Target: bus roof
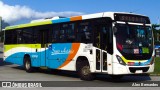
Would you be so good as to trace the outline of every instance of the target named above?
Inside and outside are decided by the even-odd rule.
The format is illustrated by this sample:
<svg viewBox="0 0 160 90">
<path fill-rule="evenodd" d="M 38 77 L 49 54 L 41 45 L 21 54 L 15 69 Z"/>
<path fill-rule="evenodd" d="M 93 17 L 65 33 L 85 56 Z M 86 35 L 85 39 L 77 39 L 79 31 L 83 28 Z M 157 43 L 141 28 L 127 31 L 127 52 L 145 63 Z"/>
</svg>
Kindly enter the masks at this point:
<svg viewBox="0 0 160 90">
<path fill-rule="evenodd" d="M 4 29 L 6 30 L 10 30 L 15 29 L 28 27 L 37 26 L 51 24 L 59 23 L 66 22 L 75 21 L 89 19 L 95 18 L 106 17 L 110 17 L 113 21 L 114 19 L 114 13 L 125 14 L 130 14 L 143 16 L 145 15 L 136 14 L 132 13 L 120 12 L 101 12 L 103 13 L 88 14 L 89 15 L 76 16 L 64 18 L 65 17 L 61 18 L 56 18 L 58 17 L 54 18 L 56 17 L 49 19 L 44 19 L 31 21 L 30 23 L 17 25 L 13 26 L 9 26 Z"/>
</svg>

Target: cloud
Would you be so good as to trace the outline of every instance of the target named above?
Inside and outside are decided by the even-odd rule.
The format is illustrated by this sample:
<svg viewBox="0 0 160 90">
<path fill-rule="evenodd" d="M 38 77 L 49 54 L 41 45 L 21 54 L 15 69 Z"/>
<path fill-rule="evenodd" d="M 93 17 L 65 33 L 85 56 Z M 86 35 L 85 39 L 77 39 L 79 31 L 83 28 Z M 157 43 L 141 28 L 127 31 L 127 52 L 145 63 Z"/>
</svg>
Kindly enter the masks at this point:
<svg viewBox="0 0 160 90">
<path fill-rule="evenodd" d="M 63 16 L 67 17 L 72 16 L 85 14 L 81 12 L 68 11 L 62 12 L 42 12 L 36 11 L 26 6 L 22 6 L 18 5 L 12 6 L 5 4 L 1 1 L 0 2 L 0 15 L 3 19 L 4 21 L 8 23 L 12 23 L 20 20 L 27 19 L 38 19 L 50 17 L 59 16 Z"/>
</svg>

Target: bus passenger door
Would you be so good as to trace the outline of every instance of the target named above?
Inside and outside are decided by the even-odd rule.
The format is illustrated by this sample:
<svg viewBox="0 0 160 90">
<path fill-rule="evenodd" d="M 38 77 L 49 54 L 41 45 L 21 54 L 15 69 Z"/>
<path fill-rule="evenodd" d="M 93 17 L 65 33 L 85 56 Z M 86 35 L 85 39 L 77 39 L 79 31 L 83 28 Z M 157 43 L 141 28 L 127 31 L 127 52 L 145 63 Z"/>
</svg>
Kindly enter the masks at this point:
<svg viewBox="0 0 160 90">
<path fill-rule="evenodd" d="M 107 50 L 108 46 L 107 48 L 108 42 L 108 30 L 109 30 L 107 26 L 105 25 L 97 25 L 96 27 L 95 25 L 94 38 L 94 45 L 96 48 L 96 53 L 95 57 L 96 61 L 96 72 L 107 72 L 108 68 L 107 67 L 107 60 L 108 60 L 110 56 L 111 55 L 107 53 Z"/>
<path fill-rule="evenodd" d="M 56 50 L 54 50 L 61 47 L 65 47 L 63 46 L 58 45 L 60 44 L 56 45 L 58 44 L 49 43 L 49 32 L 46 28 L 46 30 L 42 30 L 40 31 L 41 35 L 40 33 L 41 37 L 41 66 L 44 66 L 50 68 L 55 69 L 59 66 L 61 58 L 64 58 L 63 57 L 63 56 L 60 58 L 56 56 Z M 58 54 L 58 51 L 57 52 Z"/>
<path fill-rule="evenodd" d="M 41 49 L 40 54 L 41 52 L 41 57 L 40 66 L 46 66 L 46 53 L 47 47 L 48 39 L 47 35 L 48 37 L 48 30 L 46 29 L 42 30 L 40 30 L 40 37 Z"/>
</svg>

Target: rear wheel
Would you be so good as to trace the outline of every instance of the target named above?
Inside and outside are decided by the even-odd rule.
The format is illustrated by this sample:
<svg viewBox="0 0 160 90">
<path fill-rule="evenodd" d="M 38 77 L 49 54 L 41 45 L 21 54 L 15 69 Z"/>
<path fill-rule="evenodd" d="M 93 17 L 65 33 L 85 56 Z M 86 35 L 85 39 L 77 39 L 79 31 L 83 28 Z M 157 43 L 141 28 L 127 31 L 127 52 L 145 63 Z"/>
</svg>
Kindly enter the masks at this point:
<svg viewBox="0 0 160 90">
<path fill-rule="evenodd" d="M 24 65 L 26 72 L 32 72 L 33 70 L 33 68 L 31 64 L 31 60 L 30 57 L 26 56 L 24 58 Z"/>
<path fill-rule="evenodd" d="M 95 76 L 91 73 L 89 65 L 85 62 L 81 62 L 79 65 L 78 71 L 79 77 L 80 75 L 81 80 L 85 80 L 89 81 L 94 80 Z"/>
</svg>

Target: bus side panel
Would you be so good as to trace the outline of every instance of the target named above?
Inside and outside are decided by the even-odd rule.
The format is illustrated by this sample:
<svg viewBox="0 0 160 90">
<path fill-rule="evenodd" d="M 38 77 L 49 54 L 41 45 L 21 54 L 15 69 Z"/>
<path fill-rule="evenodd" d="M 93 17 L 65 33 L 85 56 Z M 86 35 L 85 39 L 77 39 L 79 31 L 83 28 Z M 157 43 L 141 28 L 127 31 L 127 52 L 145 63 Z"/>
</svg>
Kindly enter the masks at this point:
<svg viewBox="0 0 160 90">
<path fill-rule="evenodd" d="M 5 45 L 5 52 L 4 53 L 5 61 L 8 62 L 20 65 L 23 65 L 24 55 L 28 54 L 29 55 L 31 60 L 32 66 L 41 66 L 39 64 L 40 62 L 39 61 L 40 57 L 39 56 L 40 52 L 37 52 L 33 49 L 35 49 L 35 46 L 31 44 L 20 44 L 18 45 Z"/>
<path fill-rule="evenodd" d="M 70 53 L 71 53 L 75 52 L 71 50 L 72 43 L 63 43 L 65 44 L 61 43 L 56 43 L 58 44 L 53 44 L 49 45 L 48 49 L 46 51 L 46 61 L 47 67 L 54 69 L 56 69 L 61 66 L 64 62 L 65 64 L 65 61 Z"/>
<path fill-rule="evenodd" d="M 94 61 L 93 56 L 93 54 L 90 54 L 90 49 L 87 48 L 87 44 L 81 44 L 83 43 L 79 44 L 78 43 L 76 44 L 72 43 L 72 49 L 70 50 L 75 51 L 74 53 L 70 53 L 67 58 L 67 59 L 64 64 L 61 65 L 58 69 L 64 70 L 75 71 L 76 69 L 76 63 L 77 59 L 79 56 L 83 56 L 86 57 L 89 63 L 91 70 L 91 72 L 95 72 L 94 62 L 92 61 Z"/>
<path fill-rule="evenodd" d="M 40 62 L 41 58 L 40 53 L 31 53 L 29 54 L 31 59 L 31 63 L 33 67 L 40 67 Z"/>
<path fill-rule="evenodd" d="M 38 50 L 39 54 L 38 52 L 38 57 L 37 61 L 39 61 L 39 65 L 42 67 L 46 67 L 46 58 L 45 54 L 46 56 L 45 52 L 46 54 L 46 49 L 44 48 L 39 48 Z"/>
<path fill-rule="evenodd" d="M 21 45 L 5 45 L 5 52 L 4 53 L 5 61 L 8 62 L 20 65 L 23 65 L 23 58 L 26 50 L 27 51 L 31 51 L 31 49 L 25 46 Z"/>
<path fill-rule="evenodd" d="M 40 67 L 40 61 L 41 63 L 40 59 L 41 61 L 41 55 L 40 57 L 41 53 L 41 49 L 40 51 L 41 47 L 41 45 L 39 44 L 32 44 L 31 47 L 31 51 L 24 54 L 28 54 L 30 57 L 32 66 L 35 67 Z"/>
<path fill-rule="evenodd" d="M 75 69 L 76 64 L 75 63 L 80 51 L 81 49 L 82 51 L 81 46 L 82 48 L 82 44 L 78 43 L 72 43 L 70 50 L 72 52 L 69 53 L 67 59 L 66 57 L 66 61 L 65 59 L 62 64 L 58 67 L 58 69 L 67 70 L 74 71 Z"/>
<path fill-rule="evenodd" d="M 14 54 L 11 55 L 6 57 L 5 62 L 14 63 L 14 64 L 23 65 L 23 59 L 18 57 L 16 57 L 20 54 L 18 53 Z M 22 53 L 21 52 L 21 54 L 22 54 Z"/>
</svg>

